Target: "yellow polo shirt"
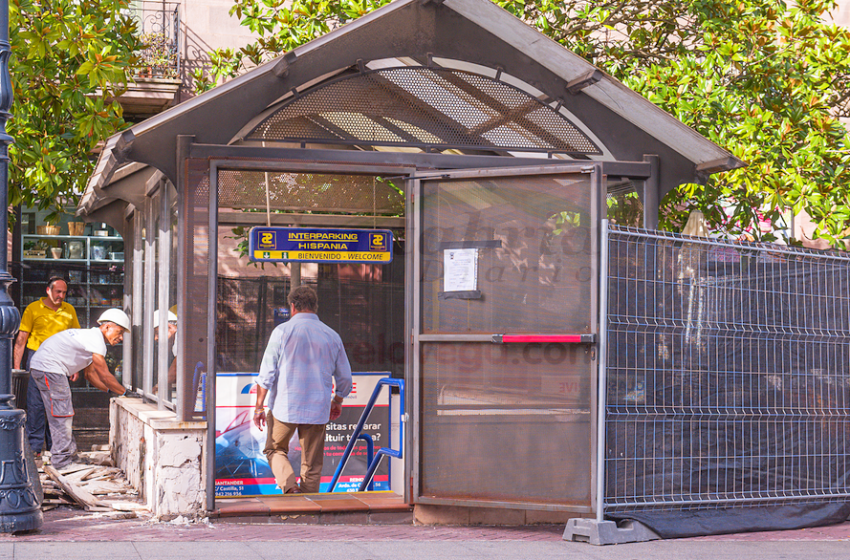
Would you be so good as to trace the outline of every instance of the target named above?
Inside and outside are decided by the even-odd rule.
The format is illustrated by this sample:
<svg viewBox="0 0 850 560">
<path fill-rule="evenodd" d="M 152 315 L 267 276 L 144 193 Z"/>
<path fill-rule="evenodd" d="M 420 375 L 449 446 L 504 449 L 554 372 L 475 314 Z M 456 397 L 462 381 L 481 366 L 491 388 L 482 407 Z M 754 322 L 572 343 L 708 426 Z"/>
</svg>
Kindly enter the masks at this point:
<svg viewBox="0 0 850 560">
<path fill-rule="evenodd" d="M 26 347 L 35 352 L 44 340 L 57 333 L 70 328 L 81 329 L 74 306 L 63 301 L 59 308 L 55 311 L 44 304 L 44 297 L 26 306 L 21 320 L 20 331 L 30 332 Z"/>
</svg>

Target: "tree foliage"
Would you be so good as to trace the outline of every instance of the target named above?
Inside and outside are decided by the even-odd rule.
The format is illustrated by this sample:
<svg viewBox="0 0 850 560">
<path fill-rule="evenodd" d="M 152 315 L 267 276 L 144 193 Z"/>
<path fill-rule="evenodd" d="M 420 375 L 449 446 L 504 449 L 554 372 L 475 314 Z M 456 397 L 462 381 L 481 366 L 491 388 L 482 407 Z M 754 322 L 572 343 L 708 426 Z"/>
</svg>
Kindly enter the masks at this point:
<svg viewBox="0 0 850 560">
<path fill-rule="evenodd" d="M 239 18 L 241 25 L 248 27 L 258 38 L 256 42 L 239 49 L 215 49 L 209 53 L 211 64 L 209 69 L 196 69 L 193 73 L 193 82 L 197 92 L 205 91 L 237 75 L 247 68 L 256 66 L 276 56 L 324 35 L 337 27 L 362 16 L 390 2 L 390 0 L 273 0 L 233 0 L 234 4 L 229 13 Z"/>
<path fill-rule="evenodd" d="M 7 129 L 15 141 L 10 150 L 9 203 L 55 210 L 62 202 L 73 203 L 82 192 L 94 166 L 93 153 L 98 143 L 124 126 L 121 107 L 115 100 L 124 90 L 129 80 L 129 73 L 136 61 L 134 53 L 141 48 L 134 23 L 127 12 L 128 0 L 11 0 L 10 5 L 10 41 L 12 49 L 10 64 L 14 101 Z"/>
<path fill-rule="evenodd" d="M 772 240 L 791 213 L 807 212 L 819 226 L 814 235 L 834 241 L 844 237 L 850 223 L 850 154 L 847 131 L 839 120 L 850 111 L 850 33 L 826 21 L 835 4 L 832 0 L 625 0 L 493 0 L 499 5 L 613 76 L 749 164 L 746 168 L 711 176 L 704 185 L 686 184 L 665 199 L 661 225 L 680 230 L 688 210 L 701 209 L 715 229 Z M 236 0 L 232 10 L 260 39 L 239 51 L 221 50 L 213 53 L 213 72 L 206 76 L 197 75 L 201 89 L 209 87 L 241 71 L 317 37 L 386 3 L 380 0 L 304 1 L 286 3 L 281 0 Z"/>
</svg>

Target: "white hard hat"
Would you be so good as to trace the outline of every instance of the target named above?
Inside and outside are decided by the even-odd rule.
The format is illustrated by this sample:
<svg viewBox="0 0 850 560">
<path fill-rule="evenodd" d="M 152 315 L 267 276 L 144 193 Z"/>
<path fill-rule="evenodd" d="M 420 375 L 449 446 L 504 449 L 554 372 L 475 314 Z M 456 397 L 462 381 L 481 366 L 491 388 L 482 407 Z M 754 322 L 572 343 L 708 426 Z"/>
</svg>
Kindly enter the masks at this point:
<svg viewBox="0 0 850 560">
<path fill-rule="evenodd" d="M 156 310 L 154 313 L 154 318 L 153 327 L 158 329 L 159 325 L 160 310 Z M 177 322 L 178 320 L 177 316 L 169 310 L 167 313 L 168 320 L 166 321 L 170 322 Z"/>
<path fill-rule="evenodd" d="M 129 318 L 123 310 L 116 308 L 112 308 L 103 312 L 97 321 L 99 324 L 105 322 L 112 322 L 123 328 L 124 330 L 129 332 L 131 328 L 131 324 Z"/>
</svg>

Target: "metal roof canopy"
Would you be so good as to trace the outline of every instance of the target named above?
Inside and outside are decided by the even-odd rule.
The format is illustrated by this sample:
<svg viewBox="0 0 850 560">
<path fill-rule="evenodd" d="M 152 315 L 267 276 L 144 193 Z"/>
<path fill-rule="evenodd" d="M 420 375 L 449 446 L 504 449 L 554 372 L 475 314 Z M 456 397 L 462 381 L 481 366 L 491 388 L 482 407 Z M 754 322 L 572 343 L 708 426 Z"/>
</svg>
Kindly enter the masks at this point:
<svg viewBox="0 0 850 560">
<path fill-rule="evenodd" d="M 598 161 L 640 162 L 657 155 L 657 200 L 681 183 L 702 182 L 707 174 L 742 167 L 744 163 L 603 72 L 487 0 L 398 0 L 220 86 L 108 138 L 77 213 L 88 216 L 117 198 L 129 200 L 112 189 L 112 182 L 133 181 L 133 172 L 119 181 L 115 172 L 130 162 L 145 163 L 161 171 L 176 185 L 178 135 L 194 137 L 194 142 L 210 145 L 225 145 L 262 138 L 250 135 L 276 112 L 301 96 L 354 74 L 378 71 L 383 60 L 406 60 L 410 67 L 443 70 L 439 64 L 447 60 L 490 71 L 486 79 L 505 82 L 510 78 L 525 85 L 531 105 L 543 105 L 558 113 L 570 115 L 568 119 L 592 146 L 597 140 L 602 153 L 589 150 L 585 154 L 563 150 L 564 157 Z M 409 96 L 407 101 L 443 126 L 458 127 L 425 96 Z M 388 144 L 421 147 L 428 132 L 404 136 L 404 128 L 391 123 L 385 127 L 394 141 Z M 559 132 L 545 129 L 551 118 L 525 126 L 540 138 L 551 139 Z M 488 154 L 517 155 L 504 150 L 489 150 L 486 144 L 455 148 L 479 156 Z M 488 104 L 478 89 L 464 85 L 462 92 L 476 103 Z M 346 144 L 358 144 L 356 137 L 342 138 L 346 131 L 323 125 Z M 296 145 L 306 146 L 305 139 L 292 138 Z M 511 158 L 504 156 L 502 165 L 513 165 Z M 310 141 L 327 148 L 320 139 Z M 455 76 L 453 88 L 460 82 Z"/>
</svg>

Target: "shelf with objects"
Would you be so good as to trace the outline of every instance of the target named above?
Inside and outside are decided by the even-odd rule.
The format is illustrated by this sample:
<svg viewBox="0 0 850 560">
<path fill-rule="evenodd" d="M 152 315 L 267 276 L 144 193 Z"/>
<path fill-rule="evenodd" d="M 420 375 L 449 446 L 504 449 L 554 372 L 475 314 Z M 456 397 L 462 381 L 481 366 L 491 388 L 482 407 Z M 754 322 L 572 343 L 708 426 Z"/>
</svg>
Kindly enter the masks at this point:
<svg viewBox="0 0 850 560">
<path fill-rule="evenodd" d="M 68 282 L 68 290 L 65 301 L 75 308 L 81 328 L 96 327 L 99 316 L 105 309 L 123 306 L 124 273 L 124 240 L 105 224 L 85 224 L 81 222 L 70 222 L 66 224 L 35 226 L 36 233 L 21 233 L 20 295 L 19 302 L 21 314 L 26 306 L 44 296 L 47 283 L 51 277 L 60 276 Z M 120 346 L 110 347 L 106 358 L 112 372 L 120 376 L 122 352 Z"/>
<path fill-rule="evenodd" d="M 67 302 L 75 307 L 81 326 L 95 326 L 100 313 L 106 308 L 122 306 L 124 277 L 123 240 L 120 236 L 86 236 L 23 234 L 22 239 L 23 249 L 21 283 L 21 310 L 44 295 L 46 283 L 52 277 L 61 275 L 68 283 Z"/>
</svg>

